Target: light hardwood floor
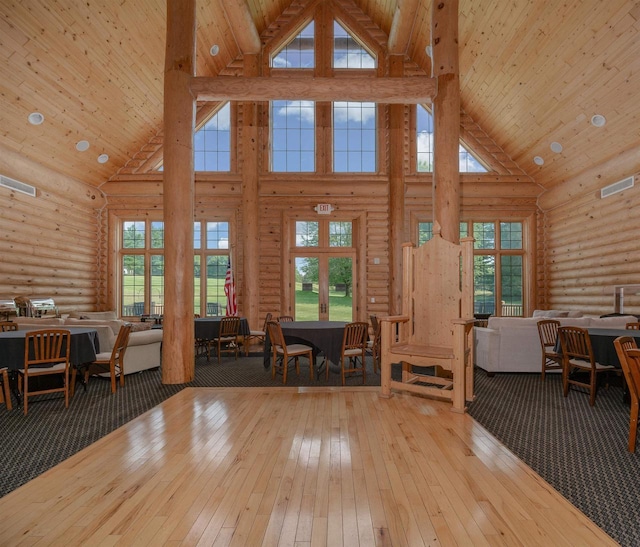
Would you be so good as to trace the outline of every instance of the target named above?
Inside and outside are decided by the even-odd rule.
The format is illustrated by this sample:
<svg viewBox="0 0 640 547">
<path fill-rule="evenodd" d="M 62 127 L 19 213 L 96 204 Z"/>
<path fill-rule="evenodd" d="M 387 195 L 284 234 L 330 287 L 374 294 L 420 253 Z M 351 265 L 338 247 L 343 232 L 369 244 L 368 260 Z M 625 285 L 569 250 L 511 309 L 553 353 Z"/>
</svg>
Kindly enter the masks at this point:
<svg viewBox="0 0 640 547">
<path fill-rule="evenodd" d="M 617 544 L 468 416 L 449 412 L 450 404 L 401 393 L 387 400 L 378 398 L 379 388 L 188 388 L 0 500 L 0 545 L 331 545 L 438 545 L 479 546 L 483 545 L 600 546 Z"/>
</svg>

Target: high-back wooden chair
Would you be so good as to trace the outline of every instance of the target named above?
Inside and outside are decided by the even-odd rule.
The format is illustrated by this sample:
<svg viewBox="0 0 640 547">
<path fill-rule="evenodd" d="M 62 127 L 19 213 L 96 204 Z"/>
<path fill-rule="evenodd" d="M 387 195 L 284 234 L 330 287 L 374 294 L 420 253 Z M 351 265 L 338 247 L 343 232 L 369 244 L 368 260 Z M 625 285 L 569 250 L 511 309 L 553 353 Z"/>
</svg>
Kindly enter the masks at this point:
<svg viewBox="0 0 640 547">
<path fill-rule="evenodd" d="M 538 329 L 542 353 L 542 365 L 541 372 L 542 380 L 545 381 L 545 374 L 547 370 L 555 370 L 562 369 L 562 355 L 555 351 L 558 334 L 558 329 L 560 326 L 560 322 L 554 319 L 547 319 L 536 322 Z"/>
<path fill-rule="evenodd" d="M 630 399 L 630 418 L 628 444 L 628 448 L 629 452 L 635 452 L 639 411 L 640 379 L 640 355 L 635 338 L 630 336 L 623 336 L 615 339 L 614 344 L 625 378 Z"/>
<path fill-rule="evenodd" d="M 381 322 L 381 395 L 389 398 L 392 389 L 400 389 L 452 401 L 452 410 L 463 413 L 466 409 L 465 401 L 473 401 L 473 238 L 464 238 L 460 245 L 444 240 L 436 226 L 433 238 L 418 248 L 409 242 L 403 246 L 402 315 L 379 318 Z M 391 363 L 402 363 L 402 381 L 391 380 Z M 429 367 L 436 366 L 434 376 L 416 372 L 415 367 Z"/>
<path fill-rule="evenodd" d="M 110 374 L 111 388 L 111 393 L 116 393 L 116 377 L 119 377 L 120 386 L 124 388 L 124 357 L 128 346 L 129 338 L 132 326 L 129 322 L 120 327 L 118 334 L 111 352 L 103 352 L 96 355 L 96 359 L 93 362 L 82 365 L 80 369 L 83 375 L 85 390 L 91 375 L 108 372 Z M 71 395 L 74 396 L 77 369 L 73 366 L 71 381 Z"/>
<path fill-rule="evenodd" d="M 25 341 L 24 368 L 18 369 L 18 391 L 23 394 L 23 406 L 24 414 L 27 415 L 29 398 L 34 395 L 60 392 L 64 393 L 65 403 L 65 408 L 68 408 L 69 400 L 69 365 L 70 331 L 63 329 L 45 329 L 41 330 L 26 332 Z M 30 383 L 30 379 L 45 376 L 58 375 L 62 376 L 63 387 L 49 387 L 42 389 L 34 389 Z"/>
<path fill-rule="evenodd" d="M 294 320 L 295 319 L 291 316 L 286 315 L 282 315 L 278 317 L 278 321 L 279 323 L 286 322 L 293 322 Z"/>
<path fill-rule="evenodd" d="M 362 372 L 363 384 L 366 382 L 366 357 L 368 333 L 368 323 L 364 322 L 351 322 L 346 325 L 344 330 L 342 347 L 341 352 L 341 367 L 342 385 L 345 386 L 345 379 L 347 374 L 358 372 Z M 329 374 L 329 367 L 327 363 L 326 368 L 326 377 L 328 380 Z"/>
<path fill-rule="evenodd" d="M 218 362 L 220 365 L 221 357 L 222 351 L 231 352 L 234 352 L 236 361 L 238 357 L 239 341 L 240 318 L 236 316 L 224 316 L 220 321 L 218 336 L 212 341 L 216 345 Z M 208 358 L 210 357 L 210 353 L 208 350 Z"/>
<path fill-rule="evenodd" d="M 252 341 L 259 343 L 264 344 L 266 336 L 267 327 L 267 323 L 272 319 L 272 314 L 267 312 L 265 319 L 262 330 L 250 330 L 250 334 L 244 336 L 243 344 L 245 349 L 245 356 L 248 356 L 249 352 L 249 348 Z"/>
<path fill-rule="evenodd" d="M 308 358 L 310 370 L 310 379 L 313 379 L 313 370 L 314 366 L 313 353 L 313 347 L 302 344 L 286 344 L 280 323 L 276 321 L 268 321 L 267 327 L 272 354 L 272 378 L 275 378 L 276 372 L 280 369 L 283 376 L 283 384 L 286 384 L 287 376 L 290 361 L 293 357 L 296 372 L 299 376 L 299 357 L 304 356 Z"/>
<path fill-rule="evenodd" d="M 563 389 L 565 398 L 569 395 L 569 390 L 572 385 L 584 388 L 590 393 L 590 406 L 594 406 L 597 389 L 597 375 L 616 368 L 611 365 L 604 365 L 595 361 L 588 330 L 584 328 L 572 326 L 561 326 L 558 330 L 558 336 L 561 343 L 563 362 Z M 589 374 L 589 382 L 583 381 L 572 373 L 580 370 Z"/>
</svg>

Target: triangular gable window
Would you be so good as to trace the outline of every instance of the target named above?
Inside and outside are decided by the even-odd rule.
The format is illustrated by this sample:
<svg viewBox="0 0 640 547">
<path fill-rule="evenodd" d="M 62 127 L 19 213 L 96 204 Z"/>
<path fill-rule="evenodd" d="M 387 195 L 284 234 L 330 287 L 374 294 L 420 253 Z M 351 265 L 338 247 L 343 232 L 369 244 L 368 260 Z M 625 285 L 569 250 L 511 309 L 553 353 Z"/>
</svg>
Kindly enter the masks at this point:
<svg viewBox="0 0 640 547">
<path fill-rule="evenodd" d="M 417 172 L 433 172 L 433 118 L 431 113 L 422 105 L 417 105 Z M 459 149 L 459 172 L 488 172 L 487 168 L 481 164 L 479 160 L 460 142 Z"/>
<path fill-rule="evenodd" d="M 350 33 L 338 22 L 334 20 L 334 42 L 333 67 L 337 69 L 372 69 L 376 67 L 376 58 Z"/>
<path fill-rule="evenodd" d="M 314 23 L 312 20 L 301 32 L 292 39 L 281 49 L 271 57 L 271 67 L 276 68 L 290 68 L 303 69 L 314 68 L 315 64 L 314 60 L 315 56 L 314 35 Z"/>
</svg>

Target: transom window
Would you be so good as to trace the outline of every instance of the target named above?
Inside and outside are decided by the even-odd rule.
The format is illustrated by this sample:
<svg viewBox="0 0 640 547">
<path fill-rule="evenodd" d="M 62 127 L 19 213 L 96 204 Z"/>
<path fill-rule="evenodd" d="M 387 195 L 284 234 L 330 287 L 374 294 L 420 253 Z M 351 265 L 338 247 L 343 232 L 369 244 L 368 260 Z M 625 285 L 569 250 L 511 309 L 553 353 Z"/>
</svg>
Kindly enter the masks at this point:
<svg viewBox="0 0 640 547">
<path fill-rule="evenodd" d="M 271 66 L 274 68 L 290 68 L 307 69 L 314 68 L 315 64 L 314 27 L 314 22 L 312 21 L 305 27 L 281 49 L 271 57 Z"/>
<path fill-rule="evenodd" d="M 372 69 L 376 67 L 376 58 L 349 32 L 338 22 L 334 20 L 334 38 L 333 67 L 337 69 Z"/>
<path fill-rule="evenodd" d="M 335 102 L 333 106 L 333 168 L 335 172 L 376 172 L 376 103 L 362 102 Z"/>
<path fill-rule="evenodd" d="M 417 164 L 416 168 L 418 172 L 432 172 L 434 155 L 433 138 L 434 131 L 432 114 L 422 105 L 417 105 L 416 111 L 417 121 L 416 125 L 417 129 L 416 141 L 417 153 Z M 469 152 L 463 144 L 459 144 L 459 172 L 487 172 L 487 169 L 480 163 L 478 159 Z"/>
<path fill-rule="evenodd" d="M 207 171 L 226 172 L 230 171 L 231 157 L 230 110 L 230 104 L 226 103 L 223 107 L 218 110 L 194 135 L 194 165 L 195 171 Z"/>
<path fill-rule="evenodd" d="M 308 101 L 272 101 L 271 106 L 271 166 L 273 172 L 313 172 L 315 168 L 315 103 Z"/>
<path fill-rule="evenodd" d="M 526 255 L 522 221 L 505 221 L 475 222 L 460 222 L 460 237 L 466 237 L 471 228 L 474 240 L 474 313 L 479 314 L 511 316 L 522 316 L 524 311 L 524 262 Z M 433 237 L 433 226 L 431 222 L 419 222 L 418 227 L 418 245 L 422 244 Z"/>
</svg>

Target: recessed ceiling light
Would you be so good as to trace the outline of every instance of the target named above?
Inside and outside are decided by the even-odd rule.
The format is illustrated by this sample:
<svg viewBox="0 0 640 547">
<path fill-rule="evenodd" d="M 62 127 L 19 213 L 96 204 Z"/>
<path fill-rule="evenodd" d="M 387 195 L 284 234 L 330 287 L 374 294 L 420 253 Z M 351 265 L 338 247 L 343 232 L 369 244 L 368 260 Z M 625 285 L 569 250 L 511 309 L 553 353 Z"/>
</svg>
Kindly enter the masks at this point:
<svg viewBox="0 0 640 547">
<path fill-rule="evenodd" d="M 81 140 L 76 143 L 76 148 L 77 150 L 82 152 L 86 151 L 89 147 L 90 145 L 88 141 L 86 140 Z"/>
<path fill-rule="evenodd" d="M 540 166 L 544 164 L 544 160 L 543 158 L 539 156 L 535 156 L 533 160 L 535 164 L 536 164 Z"/>
<path fill-rule="evenodd" d="M 218 55 L 219 51 L 219 46 L 216 44 L 215 44 L 211 46 L 210 50 L 210 54 L 213 56 L 214 56 Z"/>
<path fill-rule="evenodd" d="M 33 125 L 39 125 L 43 123 L 44 119 L 44 115 L 39 112 L 33 112 L 29 114 L 28 119 L 29 123 Z"/>
<path fill-rule="evenodd" d="M 602 115 L 597 114 L 591 117 L 591 124 L 596 127 L 603 127 L 606 123 L 606 118 Z"/>
<path fill-rule="evenodd" d="M 102 155 L 98 156 L 97 161 L 102 164 L 106 163 L 109 159 L 109 156 L 106 154 L 100 154 Z"/>
<path fill-rule="evenodd" d="M 563 148 L 561 144 L 558 142 L 555 141 L 551 143 L 550 147 L 553 152 L 558 153 L 562 152 Z"/>
</svg>

